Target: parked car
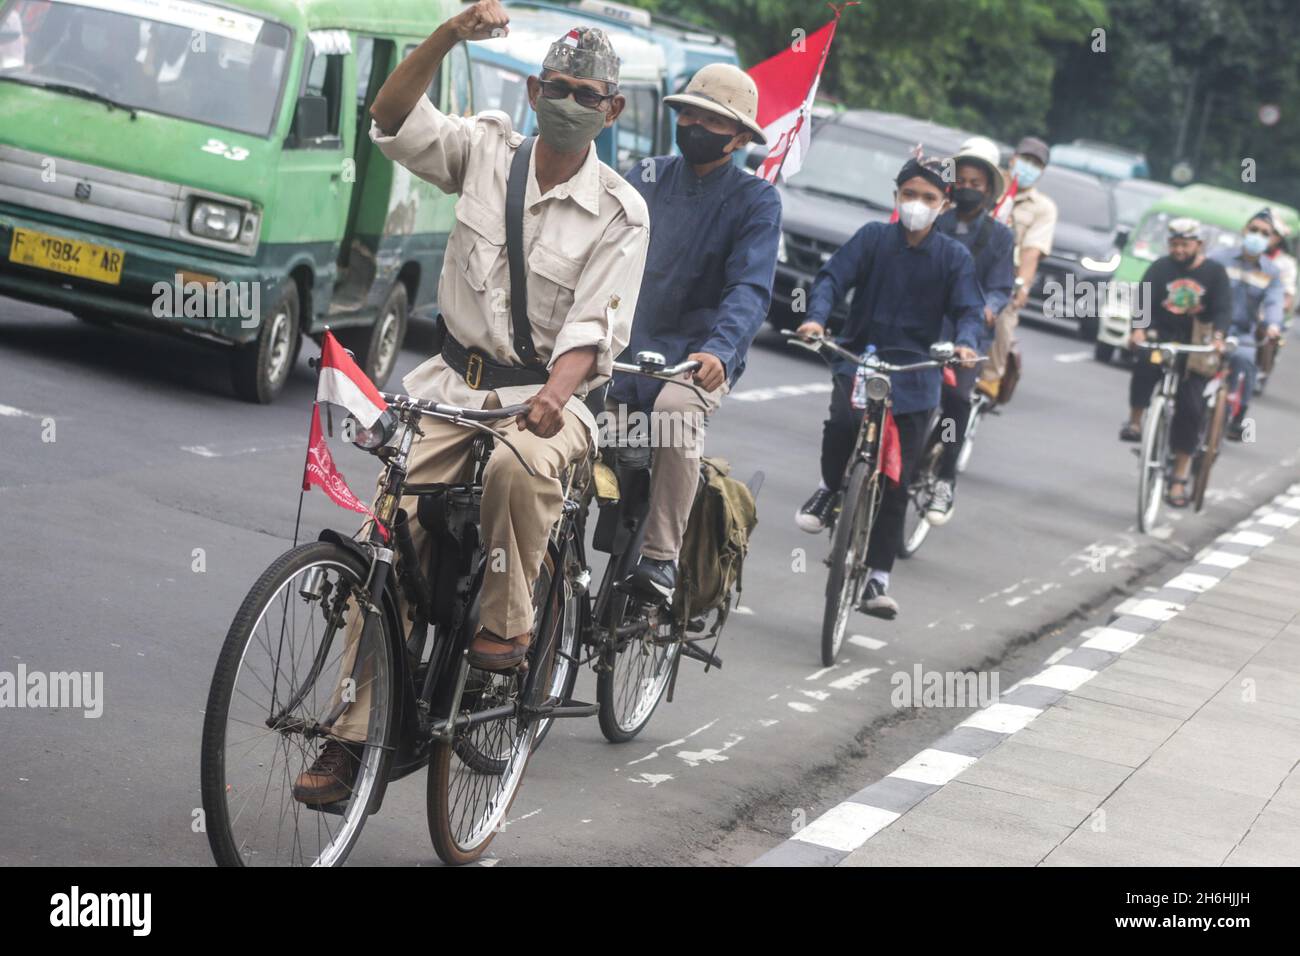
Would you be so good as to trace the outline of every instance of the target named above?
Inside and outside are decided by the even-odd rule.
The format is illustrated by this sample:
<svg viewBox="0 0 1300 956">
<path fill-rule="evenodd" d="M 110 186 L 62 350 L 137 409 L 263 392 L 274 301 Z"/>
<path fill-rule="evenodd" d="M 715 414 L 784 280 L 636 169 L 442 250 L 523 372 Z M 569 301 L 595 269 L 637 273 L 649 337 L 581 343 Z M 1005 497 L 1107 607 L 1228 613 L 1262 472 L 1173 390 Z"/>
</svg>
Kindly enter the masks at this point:
<svg viewBox="0 0 1300 956">
<path fill-rule="evenodd" d="M 1112 193 L 1116 210 L 1116 216 L 1121 230 L 1131 231 L 1154 202 L 1178 191 L 1178 187 L 1146 179 L 1133 178 L 1115 181 L 1112 185 Z"/>
<path fill-rule="evenodd" d="M 812 127 L 810 148 L 798 172 L 777 185 L 783 202 L 783 228 L 769 321 L 776 329 L 796 327 L 801 320 L 800 309 L 818 271 L 834 252 L 868 221 L 889 221 L 894 208 L 894 178 L 918 142 L 928 154 L 947 156 L 956 152 L 964 140 L 976 134 L 900 115 L 870 110 L 847 110 L 823 116 Z M 829 317 L 829 328 L 838 329 L 848 313 L 845 301 Z M 751 167 L 761 160 L 762 153 L 754 150 L 749 160 Z"/>
<path fill-rule="evenodd" d="M 1209 253 L 1219 249 L 1240 247 L 1242 230 L 1249 218 L 1266 205 L 1279 211 L 1294 233 L 1300 229 L 1300 214 L 1294 209 L 1256 196 L 1205 185 L 1196 184 L 1178 190 L 1154 203 L 1131 232 L 1123 248 L 1120 262 L 1111 279 L 1117 287 L 1137 290 L 1149 265 L 1167 252 L 1167 225 L 1172 219 L 1187 216 L 1202 222 L 1205 250 Z M 1115 296 L 1103 309 L 1095 346 L 1095 356 L 1098 361 L 1109 362 L 1117 355 L 1129 357 L 1128 341 L 1135 302 L 1132 295 Z"/>
<path fill-rule="evenodd" d="M 1149 165 L 1145 156 L 1140 152 L 1111 144 L 1083 139 L 1077 139 L 1070 143 L 1053 145 L 1050 156 L 1053 165 L 1089 173 L 1108 179 L 1146 178 L 1150 176 Z"/>
<path fill-rule="evenodd" d="M 1051 165 L 1045 169 L 1035 188 L 1053 200 L 1059 210 L 1051 254 L 1040 259 L 1036 277 L 1020 318 L 1075 332 L 1086 341 L 1095 340 L 1098 317 L 1074 306 L 1087 288 L 1110 278 L 1120 261 L 1117 243 L 1119 231 L 1111 190 L 1097 176 Z"/>
<path fill-rule="evenodd" d="M 89 321 L 126 323 L 196 336 L 227 348 L 235 393 L 249 401 L 270 402 L 289 375 L 303 335 L 319 335 L 328 324 L 355 353 L 368 375 L 382 385 L 393 370 L 410 316 L 433 316 L 440 268 L 455 201 L 421 180 L 396 172 L 368 138 L 368 106 L 400 57 L 461 6 L 451 0 L 389 0 L 381 10 L 329 0 L 248 0 L 105 4 L 100 0 L 0 0 L 0 46 L 6 50 L 0 88 L 0 294 L 72 311 Z M 469 110 L 469 63 L 463 43 L 453 50 L 429 94 L 448 112 Z"/>
</svg>

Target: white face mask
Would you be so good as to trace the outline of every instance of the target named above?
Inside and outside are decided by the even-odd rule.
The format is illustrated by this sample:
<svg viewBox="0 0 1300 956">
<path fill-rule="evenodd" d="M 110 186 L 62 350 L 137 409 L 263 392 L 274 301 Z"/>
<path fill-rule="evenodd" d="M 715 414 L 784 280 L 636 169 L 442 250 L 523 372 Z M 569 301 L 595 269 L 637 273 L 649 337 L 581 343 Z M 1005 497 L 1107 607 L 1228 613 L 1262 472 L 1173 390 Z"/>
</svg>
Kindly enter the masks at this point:
<svg viewBox="0 0 1300 956">
<path fill-rule="evenodd" d="M 920 201 L 910 201 L 902 204 L 899 208 L 899 214 L 900 222 L 907 231 L 914 232 L 924 230 L 932 224 L 939 214 L 939 209 L 932 207 Z"/>
</svg>

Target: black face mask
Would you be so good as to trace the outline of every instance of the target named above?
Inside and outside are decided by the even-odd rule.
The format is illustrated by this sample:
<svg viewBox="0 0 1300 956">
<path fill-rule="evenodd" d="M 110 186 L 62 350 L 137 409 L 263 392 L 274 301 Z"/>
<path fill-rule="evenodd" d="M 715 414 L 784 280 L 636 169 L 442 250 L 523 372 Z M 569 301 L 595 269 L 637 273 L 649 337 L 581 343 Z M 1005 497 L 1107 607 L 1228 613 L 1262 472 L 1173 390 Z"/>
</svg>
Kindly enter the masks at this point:
<svg viewBox="0 0 1300 956">
<path fill-rule="evenodd" d="M 953 199 L 959 212 L 968 214 L 980 208 L 986 199 L 985 195 L 981 190 L 970 188 L 958 188 L 953 191 Z"/>
<path fill-rule="evenodd" d="M 675 138 L 679 149 L 688 162 L 698 165 L 708 164 L 722 158 L 725 154 L 724 147 L 734 138 L 732 134 L 711 132 L 699 123 L 688 125 L 677 124 Z"/>
</svg>

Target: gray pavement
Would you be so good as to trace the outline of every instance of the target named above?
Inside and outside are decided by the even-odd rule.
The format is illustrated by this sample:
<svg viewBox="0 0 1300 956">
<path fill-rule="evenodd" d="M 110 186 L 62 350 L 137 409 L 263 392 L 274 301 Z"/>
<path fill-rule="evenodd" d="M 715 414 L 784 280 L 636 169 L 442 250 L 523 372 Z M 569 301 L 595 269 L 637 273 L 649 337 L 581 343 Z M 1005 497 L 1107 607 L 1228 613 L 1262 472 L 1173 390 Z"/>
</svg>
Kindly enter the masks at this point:
<svg viewBox="0 0 1300 956">
<path fill-rule="evenodd" d="M 1023 683 L 922 754 L 934 774 L 927 783 L 917 783 L 916 760 L 836 807 L 759 860 L 759 865 L 920 866 L 1294 866 L 1300 863 L 1300 485 L 1296 485 L 1203 553 L 1197 563 L 1169 581 L 1159 596 L 1125 602 L 1110 625 L 1084 634 L 1083 644 Z M 1073 686 L 1046 709 L 1026 707 L 1026 688 Z"/>
<path fill-rule="evenodd" d="M 914 559 L 898 564 L 893 588 L 903 612 L 890 624 L 856 616 L 840 661 L 827 670 L 817 660 L 828 541 L 796 530 L 791 515 L 813 487 L 828 378 L 821 363 L 765 336 L 754 348 L 747 372 L 710 429 L 707 452 L 730 459 L 738 476 L 766 471 L 740 613 L 732 614 L 720 648 L 722 671 L 683 668 L 674 702 L 662 705 L 641 737 L 622 747 L 606 744 L 593 720 L 558 725 L 532 763 L 507 825 L 489 850 L 494 864 L 747 863 L 873 780 L 879 780 L 950 731 L 977 744 L 989 731 L 953 730 L 974 707 L 902 708 L 891 701 L 890 674 L 912 670 L 997 672 L 1004 689 L 1038 672 L 1046 656 L 1078 643 L 1082 630 L 1106 624 L 1116 602 L 1163 582 L 1205 544 L 1297 479 L 1300 364 L 1284 355 L 1265 396 L 1254 405 L 1257 441 L 1225 450 L 1205 513 L 1170 515 L 1154 537 L 1134 532 L 1136 458 L 1115 436 L 1126 402 L 1127 373 L 1093 362 L 1086 342 L 1022 327 L 1026 372 L 1013 405 L 986 424 L 957 494 L 957 512 Z M 314 382 L 303 355 L 283 397 L 272 406 L 254 407 L 230 398 L 222 354 L 198 343 L 118 329 L 93 329 L 60 312 L 0 299 L 0 635 L 0 671 L 76 669 L 104 674 L 104 713 L 94 720 L 66 710 L 0 710 L 0 821 L 0 863 L 210 865 L 206 838 L 197 831 L 199 731 L 217 649 L 239 604 L 262 569 L 291 543 Z M 390 788 L 382 812 L 368 822 L 352 860 L 377 865 L 436 864 L 425 827 L 423 774 L 414 774 Z M 304 537 L 326 526 L 352 531 L 355 520 L 313 490 L 304 503 Z M 336 443 L 337 462 L 355 489 L 364 487 L 375 466 L 368 456 Z M 401 356 L 400 373 L 425 358 L 418 329 Z M 584 671 L 576 695 L 593 700 L 593 675 Z M 1019 689 L 1037 707 L 1046 691 Z"/>
</svg>

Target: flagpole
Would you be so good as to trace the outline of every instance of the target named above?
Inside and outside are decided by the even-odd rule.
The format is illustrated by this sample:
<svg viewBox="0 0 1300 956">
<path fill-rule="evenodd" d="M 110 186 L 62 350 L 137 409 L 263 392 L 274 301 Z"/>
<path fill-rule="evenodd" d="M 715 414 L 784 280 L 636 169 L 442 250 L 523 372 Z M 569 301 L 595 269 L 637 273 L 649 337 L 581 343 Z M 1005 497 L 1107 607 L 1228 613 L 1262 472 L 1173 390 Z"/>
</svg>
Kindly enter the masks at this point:
<svg viewBox="0 0 1300 956">
<path fill-rule="evenodd" d="M 299 483 L 300 489 L 293 539 L 293 547 L 297 548 L 304 497 L 307 489 L 306 475 L 311 451 L 311 426 L 309 422 L 309 434 L 308 447 L 304 457 L 303 476 Z M 319 357 L 313 361 L 309 359 L 309 368 L 314 364 L 318 379 L 316 394 L 319 395 L 319 380 L 322 364 Z M 317 413 L 315 397 L 313 398 L 312 407 L 312 414 L 313 420 Z M 328 325 L 325 331 L 329 332 Z"/>
<path fill-rule="evenodd" d="M 773 176 L 772 182 L 775 183 L 780 177 L 781 172 L 790 153 L 790 148 L 805 118 L 805 106 L 801 106 L 800 115 L 791 131 L 791 142 L 782 153 L 780 162 Z M 821 60 L 814 77 L 813 84 L 809 89 L 811 93 L 813 86 L 818 85 L 833 41 L 834 29 L 823 50 Z M 860 4 L 860 0 L 847 0 L 838 4 L 827 2 L 834 14 L 833 21 L 837 29 L 841 14 L 846 7 Z M 808 96 L 805 96 L 805 105 Z"/>
</svg>

